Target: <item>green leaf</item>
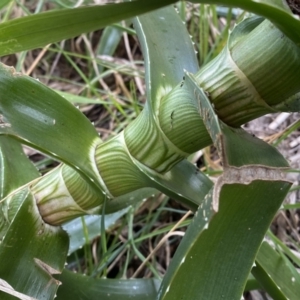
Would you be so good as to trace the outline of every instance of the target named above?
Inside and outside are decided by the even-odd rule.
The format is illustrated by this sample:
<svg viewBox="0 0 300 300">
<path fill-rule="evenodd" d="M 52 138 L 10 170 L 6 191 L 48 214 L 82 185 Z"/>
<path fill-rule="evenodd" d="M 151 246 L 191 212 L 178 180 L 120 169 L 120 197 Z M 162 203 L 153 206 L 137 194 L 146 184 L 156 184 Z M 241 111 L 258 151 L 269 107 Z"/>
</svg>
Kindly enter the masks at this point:
<svg viewBox="0 0 300 300">
<path fill-rule="evenodd" d="M 186 69 L 195 72 L 199 69 L 193 44 L 181 19 L 172 6 L 135 18 L 133 23 L 142 46 L 146 67 L 147 105 L 139 117 L 125 129 L 124 134 L 127 147 L 139 169 L 149 177 L 151 186 L 184 203 L 194 210 L 197 208 L 212 185 L 211 181 L 194 166 L 185 160 L 175 164 L 186 155 L 181 153 L 162 133 L 158 118 L 158 109 L 165 94 L 180 83 Z"/>
<path fill-rule="evenodd" d="M 214 216 L 209 208 L 213 200 L 210 195 L 203 206 L 201 205 L 185 235 L 174 257 L 162 283 L 159 299 L 241 299 L 242 294 L 257 251 L 266 231 L 290 186 L 289 183 L 260 181 L 253 181 L 250 185 L 237 184 L 223 185 L 218 199 L 219 203 L 219 211 Z"/>
<path fill-rule="evenodd" d="M 2 0 L 0 4 L 0 9 L 4 8 L 5 6 L 9 4 L 12 0 Z"/>
<path fill-rule="evenodd" d="M 167 7 L 151 13 L 135 18 L 133 23 L 142 47 L 145 63 L 146 72 L 145 72 L 147 91 L 147 104 L 149 109 L 152 108 L 155 113 L 159 106 L 161 99 L 165 95 L 181 81 L 184 75 L 184 70 L 195 73 L 197 72 L 199 68 L 193 45 L 186 28 L 182 23 L 180 17 L 173 7 Z M 180 36 L 180 42 L 177 40 Z"/>
<path fill-rule="evenodd" d="M 130 206 L 134 206 L 135 205 L 139 202 L 145 199 L 153 196 L 159 192 L 156 189 L 152 188 L 143 188 L 136 190 L 127 194 L 114 198 L 113 200 L 106 203 L 105 209 L 105 213 L 108 214 L 114 213 L 126 208 Z"/>
<path fill-rule="evenodd" d="M 205 196 L 211 188 L 213 184 L 211 180 L 195 166 L 186 160 L 183 160 L 172 168 L 170 171 L 164 174 L 160 174 L 152 171 L 148 169 L 141 169 L 152 181 L 152 187 L 153 187 L 161 191 L 170 197 L 175 199 L 179 201 L 190 208 L 191 210 L 195 211 L 202 202 Z"/>
<path fill-rule="evenodd" d="M 4 55 L 44 46 L 50 43 L 73 37 L 82 33 L 92 31 L 122 20 L 165 6 L 176 2 L 171 0 L 142 0 L 103 6 L 83 7 L 72 9 L 66 9 L 42 13 L 5 22 L 0 25 L 0 55 Z M 229 6 L 237 6 L 270 19 L 276 26 L 299 45 L 300 41 L 300 22 L 280 0 L 263 0 L 259 1 L 249 0 L 206 0 L 204 1 L 196 0 L 191 1 L 197 3 L 223 4 Z M 6 0 L 4 7 L 8 2 Z"/>
<path fill-rule="evenodd" d="M 134 19 L 134 25 L 141 44 L 145 62 L 146 73 L 145 71 L 147 91 L 147 103 L 142 113 L 125 129 L 124 134 L 126 144 L 130 153 L 135 159 L 151 169 L 160 173 L 164 173 L 171 169 L 174 165 L 194 151 L 188 152 L 180 148 L 173 139 L 169 139 L 169 135 L 161 125 L 159 106 L 165 101 L 169 103 L 164 97 L 167 94 L 176 86 L 178 87 L 183 78 L 185 69 L 195 73 L 198 69 L 198 65 L 193 44 L 181 19 L 173 7 L 170 6 Z M 165 117 L 170 121 L 170 114 Z M 170 122 L 168 123 L 168 130 L 170 127 Z"/>
<path fill-rule="evenodd" d="M 7 196 L 16 189 L 24 185 L 39 176 L 39 172 L 37 170 L 31 162 L 25 155 L 21 146 L 19 142 L 7 136 L 0 136 L 0 179 L 1 185 L 0 190 L 0 241 L 6 233 L 10 224 L 5 214 L 6 206 L 6 202 L 1 200 Z"/>
<path fill-rule="evenodd" d="M 280 155 L 278 150 L 274 147 L 270 147 L 268 144 L 252 135 L 248 134 L 245 130 L 241 129 L 233 129 L 221 123 L 221 129 L 224 134 L 223 137 L 223 141 L 224 151 L 227 155 L 224 159 L 224 163 L 229 166 L 241 167 L 247 164 L 249 165 L 254 164 L 267 166 L 272 167 L 289 167 L 289 165 L 284 157 Z M 261 153 L 264 152 L 268 154 L 263 156 L 262 157 Z M 248 151 L 249 148 L 252 151 Z M 239 147 L 236 146 L 238 143 Z"/>
<path fill-rule="evenodd" d="M 0 103 L 1 123 L 0 134 L 8 134 L 54 158 L 63 161 L 82 172 L 86 174 L 95 181 L 98 182 L 98 173 L 91 167 L 94 151 L 95 144 L 101 142 L 95 129 L 84 115 L 70 103 L 53 91 L 34 79 L 15 72 L 13 69 L 0 64 L 0 89 L 1 99 Z"/>
<path fill-rule="evenodd" d="M 152 279 L 128 279 L 130 280 L 122 279 L 95 279 L 90 277 L 72 273 L 66 270 L 61 275 L 56 277 L 63 283 L 59 288 L 56 300 L 63 300 L 67 299 L 78 300 L 88 300 L 92 299 L 111 300 L 125 300 L 129 299 L 146 300 L 155 300 L 157 293 L 157 289 L 159 284 L 158 280 Z"/>
<path fill-rule="evenodd" d="M 263 242 L 257 255 L 255 264 L 252 270 L 252 273 L 265 290 L 269 293 L 269 295 L 275 299 L 283 299 L 298 300 L 300 293 L 300 276 L 299 274 L 291 262 L 282 254 L 280 254 L 275 250 L 267 243 Z"/>
<path fill-rule="evenodd" d="M 0 259 L 1 263 L 0 274 L 0 279 L 4 280 L 16 291 L 28 295 L 37 299 L 53 299 L 60 283 L 51 276 L 61 272 L 64 266 L 68 248 L 68 238 L 66 234 L 62 229 L 48 225 L 41 218 L 34 199 L 31 194 L 25 191 L 22 203 L 12 221 L 6 234 L 0 244 Z M 9 299 L 16 299 L 3 292 L 0 292 L 0 298 L 4 300 Z"/>
<path fill-rule="evenodd" d="M 107 104 L 107 101 L 106 101 L 99 99 L 93 99 L 81 96 L 76 95 L 66 92 L 59 91 L 55 90 L 55 92 L 64 98 L 68 101 L 72 103 L 94 104 Z"/>
<path fill-rule="evenodd" d="M 113 55 L 120 41 L 122 36 L 122 32 L 120 28 L 118 28 L 111 26 L 107 26 L 103 31 L 99 44 L 98 43 L 96 54 L 99 55 L 109 55 L 109 56 Z"/>
<path fill-rule="evenodd" d="M 206 65 L 195 75 L 200 86 L 208 93 L 211 100 L 213 102 L 219 118 L 228 125 L 237 127 L 251 120 L 268 113 L 272 113 L 284 110 L 285 111 L 295 107 L 294 103 L 297 102 L 297 97 L 290 97 L 299 92 L 300 60 L 300 48 L 268 20 L 264 20 L 260 17 L 255 16 L 246 18 L 235 26 L 228 37 L 228 42 L 220 54 Z M 270 73 L 270 69 L 278 71 Z"/>
<path fill-rule="evenodd" d="M 211 188 L 213 184 L 211 180 L 207 176 L 191 163 L 186 160 L 183 160 L 172 168 L 170 171 L 164 174 L 160 174 L 144 167 L 143 165 L 136 162 L 142 172 L 150 179 L 148 184 L 153 188 L 143 188 L 125 195 L 117 197 L 110 201 L 106 205 L 106 213 L 111 213 L 137 203 L 137 202 L 156 194 L 158 190 L 170 197 L 179 201 L 193 211 L 197 210 L 198 206 L 202 203 L 205 196 Z"/>
<path fill-rule="evenodd" d="M 114 53 L 117 47 L 120 42 L 122 35 L 122 31 L 118 28 L 111 26 L 107 26 L 103 31 L 101 38 L 96 50 L 96 55 L 105 55 L 112 56 Z M 98 66 L 99 73 L 103 73 L 104 67 L 102 66 Z"/>
<path fill-rule="evenodd" d="M 269 144 L 250 143 L 248 134 L 240 129 L 230 128 L 218 121 L 217 117 L 209 100 L 192 76 L 187 74 L 186 83 L 199 102 L 202 117 L 223 162 L 224 172 L 215 185 L 214 189 L 205 197 L 205 201 L 201 204 L 174 257 L 160 288 L 159 299 L 240 299 L 244 290 L 248 276 L 263 238 L 275 214 L 279 208 L 291 185 L 286 180 L 282 169 L 287 165 L 280 153 L 276 151 Z M 266 165 L 261 163 L 269 156 L 271 156 Z M 242 145 L 247 144 L 247 149 Z"/>
<path fill-rule="evenodd" d="M 283 253 L 288 257 L 289 257 L 291 261 L 293 261 L 296 265 L 300 265 L 300 258 L 294 253 L 292 249 L 291 249 L 282 241 L 277 237 L 269 230 L 268 229 L 268 234 L 267 234 L 270 239 L 275 243 L 282 253 Z"/>
<path fill-rule="evenodd" d="M 93 31 L 114 23 L 164 6 L 175 2 L 171 0 L 140 0 L 126 3 L 112 4 L 108 5 L 80 7 L 79 8 L 55 10 L 21 18 L 5 22 L 0 25 L 0 56 L 45 46 L 47 44 L 74 37 L 83 33 Z"/>
<path fill-rule="evenodd" d="M 278 0 L 258 0 L 260 1 L 252 0 L 195 0 L 191 0 L 191 2 L 196 3 L 219 4 L 234 7 L 239 7 L 250 12 L 263 16 L 271 21 L 284 33 L 300 47 L 300 19 L 295 15 L 293 15 L 287 5 L 288 4 L 284 4 L 284 1 Z"/>
<path fill-rule="evenodd" d="M 251 273 L 250 273 L 245 287 L 244 292 L 250 291 L 253 290 L 257 290 L 261 288 L 261 286 Z"/>
</svg>

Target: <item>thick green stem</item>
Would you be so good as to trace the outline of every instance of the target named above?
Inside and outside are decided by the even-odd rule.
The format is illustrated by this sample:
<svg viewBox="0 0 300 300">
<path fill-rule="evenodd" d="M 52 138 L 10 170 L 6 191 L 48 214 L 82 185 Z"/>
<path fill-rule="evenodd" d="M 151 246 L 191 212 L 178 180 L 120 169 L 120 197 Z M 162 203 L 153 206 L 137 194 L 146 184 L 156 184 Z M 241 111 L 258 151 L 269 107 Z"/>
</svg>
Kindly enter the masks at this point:
<svg viewBox="0 0 300 300">
<path fill-rule="evenodd" d="M 103 202 L 105 198 L 105 195 L 94 188 L 83 179 L 80 175 L 67 165 L 61 165 L 36 182 L 33 182 L 30 187 L 30 191 L 36 200 L 40 213 L 44 220 L 48 223 L 54 225 L 58 225 L 82 215 L 99 212 L 99 207 Z"/>
<path fill-rule="evenodd" d="M 255 17 L 245 21 L 235 27 L 231 34 L 227 45 L 220 55 L 203 68 L 195 75 L 200 85 L 208 94 L 220 119 L 233 127 L 237 127 L 248 121 L 268 113 L 279 111 L 280 108 L 286 110 L 298 104 L 297 96 L 289 97 L 300 91 L 299 79 L 300 75 L 300 49 L 271 23 Z M 161 100 L 158 115 L 159 124 L 154 123 L 147 115 L 140 116 L 137 122 L 130 125 L 125 131 L 125 140 L 132 155 L 141 162 L 159 172 L 165 172 L 183 157 L 200 149 L 210 144 L 211 140 L 201 118 L 197 101 L 192 91 L 185 88 L 184 80 Z M 137 133 L 143 137 L 140 141 L 136 137 Z"/>
<path fill-rule="evenodd" d="M 281 103 L 286 99 L 299 92 L 300 90 L 299 80 L 300 76 L 300 49 L 270 22 L 266 20 L 262 22 L 260 18 L 254 18 L 247 22 L 244 21 L 245 25 L 237 26 L 233 31 L 229 39 L 228 44 L 220 55 L 210 63 L 203 68 L 196 76 L 201 87 L 208 92 L 217 112 L 219 117 L 226 123 L 232 126 L 237 127 L 248 121 L 265 114 L 275 112 L 282 108 Z M 292 99 L 289 103 L 292 106 L 296 99 Z"/>
<path fill-rule="evenodd" d="M 91 179 L 96 184 L 92 188 L 83 177 L 67 166 L 61 167 L 30 185 L 30 191 L 36 199 L 42 216 L 47 222 L 57 225 L 77 216 L 97 211 L 105 199 L 111 199 L 131 192 L 144 187 L 157 187 L 152 174 L 164 174 L 190 154 L 210 144 L 211 139 L 204 125 L 195 91 L 184 80 L 173 87 L 168 85 L 168 89 L 164 89 L 164 81 L 162 73 L 162 93 L 153 93 L 160 99 L 155 99 L 155 110 L 148 105 L 140 115 L 122 133 L 105 143 L 95 140 L 89 150 L 89 160 L 93 162 L 94 169 L 98 176 Z M 238 127 L 242 124 L 264 114 L 280 110 L 294 110 L 299 107 L 300 49 L 268 21 L 264 21 L 260 18 L 254 17 L 243 21 L 233 29 L 227 45 L 220 55 L 194 75 L 199 85 L 207 92 L 217 114 L 222 121 L 234 127 Z"/>
<path fill-rule="evenodd" d="M 268 21 L 256 17 L 244 21 L 233 29 L 226 46 L 220 55 L 199 71 L 195 76 L 200 85 L 208 94 L 220 119 L 233 127 L 237 127 L 246 122 L 267 113 L 275 112 L 280 108 L 298 107 L 298 95 L 293 94 L 300 92 L 299 80 L 300 76 L 300 49 Z M 155 172 L 162 173 L 169 171 L 172 167 L 190 154 L 212 143 L 211 139 L 203 123 L 197 98 L 193 90 L 188 87 L 184 80 L 159 100 L 159 107 L 154 117 L 147 108 L 121 133 L 116 137 L 96 147 L 95 160 L 104 188 L 104 194 L 109 198 L 117 197 L 146 186 L 152 186 L 151 182 L 141 169 L 143 165 Z M 102 203 L 103 199 L 94 203 L 94 207 Z M 117 162 L 117 169 L 111 166 Z"/>
</svg>

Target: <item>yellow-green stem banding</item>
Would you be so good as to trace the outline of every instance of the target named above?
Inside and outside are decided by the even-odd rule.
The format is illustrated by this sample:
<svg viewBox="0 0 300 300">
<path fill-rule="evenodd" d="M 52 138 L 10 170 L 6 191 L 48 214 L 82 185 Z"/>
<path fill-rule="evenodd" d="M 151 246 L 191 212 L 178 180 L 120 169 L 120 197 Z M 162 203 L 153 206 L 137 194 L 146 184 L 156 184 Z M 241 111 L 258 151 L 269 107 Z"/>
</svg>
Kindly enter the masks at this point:
<svg viewBox="0 0 300 300">
<path fill-rule="evenodd" d="M 111 139 L 105 143 L 98 145 L 95 154 L 95 159 L 98 170 L 110 193 L 114 197 L 120 196 L 126 194 L 130 192 L 146 186 L 147 179 L 143 173 L 136 166 L 131 159 L 127 149 L 124 141 L 123 132 L 117 136 Z"/>
<path fill-rule="evenodd" d="M 125 129 L 124 134 L 126 144 L 129 152 L 134 158 L 148 167 L 160 173 L 164 173 L 173 167 L 177 163 L 187 156 L 189 154 L 183 152 L 170 142 L 159 127 L 153 116 L 143 111 L 134 122 L 133 122 Z"/>
<path fill-rule="evenodd" d="M 30 188 L 32 194 L 35 198 L 42 218 L 48 223 L 54 225 L 58 225 L 79 216 L 93 212 L 97 206 L 101 205 L 104 199 L 104 195 L 100 193 L 92 188 L 79 174 L 69 167 L 65 165 L 61 165 L 48 174 L 32 184 Z M 74 184 L 78 184 L 76 192 L 72 194 L 75 188 Z"/>
</svg>

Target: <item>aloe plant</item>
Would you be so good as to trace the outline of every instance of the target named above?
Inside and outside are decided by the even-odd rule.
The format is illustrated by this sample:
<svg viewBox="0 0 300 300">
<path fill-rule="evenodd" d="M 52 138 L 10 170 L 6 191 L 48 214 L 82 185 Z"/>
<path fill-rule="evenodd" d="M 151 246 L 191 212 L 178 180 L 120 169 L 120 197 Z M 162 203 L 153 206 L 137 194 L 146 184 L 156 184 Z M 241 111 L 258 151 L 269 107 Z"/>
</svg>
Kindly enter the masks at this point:
<svg viewBox="0 0 300 300">
<path fill-rule="evenodd" d="M 274 272 L 268 264 L 262 264 L 261 257 L 266 250 L 261 244 L 267 229 L 289 190 L 291 184 L 285 177 L 290 165 L 275 148 L 245 132 L 240 126 L 248 121 L 268 113 L 287 111 L 299 111 L 300 78 L 299 20 L 282 1 L 216 1 L 224 4 L 241 7 L 267 18 L 255 16 L 246 18 L 234 27 L 222 52 L 204 67 L 199 67 L 192 42 L 185 27 L 169 1 L 145 0 L 119 4 L 52 11 L 5 22 L 0 25 L 0 51 L 2 55 L 37 47 L 102 27 L 133 16 L 133 24 L 142 47 L 146 72 L 147 101 L 141 114 L 120 133 L 106 142 L 102 142 L 92 124 L 71 104 L 58 94 L 36 80 L 16 72 L 13 68 L 4 65 L 0 66 L 1 156 L 1 200 L 0 289 L 1 299 L 11 299 L 11 295 L 24 299 L 53 299 L 57 291 L 59 299 L 65 299 L 75 285 L 79 288 L 71 296 L 75 299 L 90 299 L 96 296 L 120 298 L 135 296 L 151 299 L 241 299 L 250 272 L 257 256 L 259 267 L 254 268 L 253 275 L 275 299 L 295 299 L 300 285 L 299 275 L 290 281 L 275 278 L 276 284 L 265 284 L 266 275 Z M 115 212 L 141 200 L 139 189 L 157 189 L 181 202 L 196 213 L 162 282 L 140 280 L 116 282 L 100 279 L 95 290 L 89 289 L 90 281 L 63 269 L 68 249 L 68 238 L 60 225 L 79 216 L 102 213 L 103 205 L 106 213 Z M 222 160 L 224 170 L 216 184 L 186 160 L 189 155 L 211 144 L 215 145 Z M 22 152 L 20 143 L 26 144 L 63 163 L 41 178 Z M 164 6 L 168 6 L 141 16 L 135 16 Z M 289 267 L 282 262 L 282 269 Z M 24 235 L 24 223 L 28 229 Z"/>
</svg>

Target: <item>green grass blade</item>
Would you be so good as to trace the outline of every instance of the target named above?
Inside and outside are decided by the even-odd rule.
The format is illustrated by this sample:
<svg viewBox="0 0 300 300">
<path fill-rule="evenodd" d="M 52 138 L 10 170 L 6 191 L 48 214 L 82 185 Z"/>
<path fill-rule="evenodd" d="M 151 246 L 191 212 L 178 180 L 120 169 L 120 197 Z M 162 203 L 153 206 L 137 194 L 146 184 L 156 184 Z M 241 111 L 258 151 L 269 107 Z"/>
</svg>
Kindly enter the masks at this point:
<svg viewBox="0 0 300 300">
<path fill-rule="evenodd" d="M 260 250 L 256 258 L 256 263 L 252 270 L 252 273 L 265 290 L 269 293 L 269 295 L 275 299 L 283 299 L 298 300 L 300 293 L 300 276 L 299 274 L 291 262 L 285 257 L 281 253 L 281 255 L 275 250 L 267 243 L 263 242 L 260 248 Z"/>
<path fill-rule="evenodd" d="M 12 0 L 2 0 L 0 4 L 0 9 L 4 8 L 5 6 L 9 4 Z"/>
<path fill-rule="evenodd" d="M 64 299 L 81 300 L 100 299 L 107 300 L 127 300 L 131 299 L 144 300 L 154 300 L 156 296 L 159 283 L 159 281 L 154 279 L 131 279 L 127 280 L 107 279 L 96 279 L 78 274 L 75 274 L 65 270 L 61 275 L 57 277 L 62 283 L 58 291 L 56 300 L 66 300 Z"/>
<path fill-rule="evenodd" d="M 103 100 L 99 99 L 91 99 L 87 97 L 80 96 L 65 92 L 63 92 L 55 90 L 55 92 L 62 96 L 64 98 L 68 101 L 75 104 L 107 104 L 108 101 Z"/>
<path fill-rule="evenodd" d="M 86 240 L 84 233 L 83 222 L 81 218 L 76 219 L 64 224 L 62 227 L 68 234 L 70 238 L 69 249 L 68 255 L 69 255 L 91 241 L 96 237 L 100 236 L 101 232 L 101 222 L 102 216 L 84 216 L 84 223 L 86 227 L 88 234 L 88 240 Z M 124 208 L 123 210 L 116 212 L 112 214 L 105 215 L 104 223 L 105 222 L 104 230 L 106 230 L 110 227 L 115 224 L 118 219 L 127 213 L 128 208 Z"/>
<path fill-rule="evenodd" d="M 66 39 L 88 32 L 96 30 L 111 24 L 164 6 L 170 4 L 175 1 L 169 0 L 140 0 L 124 3 L 114 4 L 99 6 L 90 6 L 71 9 L 54 10 L 5 22 L 0 25 L 0 56 L 44 46 L 51 43 Z"/>
</svg>

